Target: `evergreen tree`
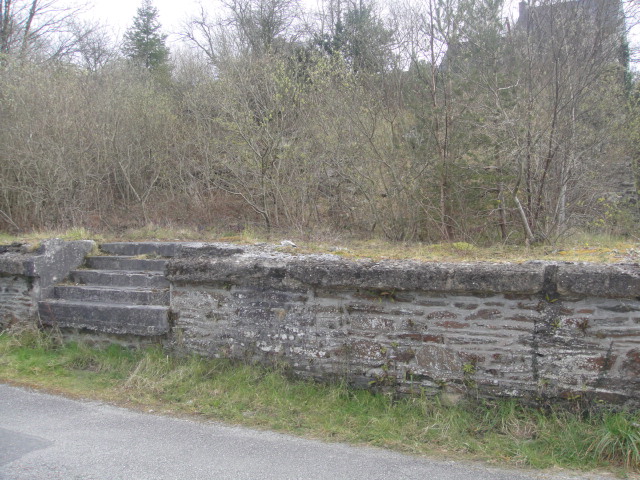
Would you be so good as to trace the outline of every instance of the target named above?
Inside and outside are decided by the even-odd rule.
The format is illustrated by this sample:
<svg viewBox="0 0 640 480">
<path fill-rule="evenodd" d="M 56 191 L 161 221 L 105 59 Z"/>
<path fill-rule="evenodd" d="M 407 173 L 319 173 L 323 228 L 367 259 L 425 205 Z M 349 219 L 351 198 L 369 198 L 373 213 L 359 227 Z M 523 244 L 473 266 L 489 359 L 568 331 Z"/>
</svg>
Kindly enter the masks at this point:
<svg viewBox="0 0 640 480">
<path fill-rule="evenodd" d="M 315 43 L 327 54 L 341 53 L 354 72 L 380 73 L 386 69 L 390 60 L 391 52 L 391 44 L 393 40 L 393 32 L 387 28 L 382 20 L 376 13 L 373 2 L 369 0 L 359 0 L 346 5 L 346 11 L 342 12 L 338 1 L 338 11 L 335 16 L 336 19 L 330 34 L 326 33 L 319 36 L 315 39 Z"/>
<path fill-rule="evenodd" d="M 156 70 L 166 65 L 169 57 L 169 50 L 165 43 L 166 35 L 161 33 L 161 26 L 157 19 L 158 15 L 158 9 L 152 5 L 151 0 L 143 0 L 142 4 L 138 9 L 132 25 L 127 31 L 124 38 L 123 53 L 129 58 L 137 64 L 151 70 Z"/>
<path fill-rule="evenodd" d="M 371 3 L 367 5 L 361 0 L 358 5 L 351 6 L 344 17 L 344 23 L 341 27 L 342 31 L 338 39 L 342 46 L 343 53 L 355 72 L 362 72 L 379 73 L 386 70 L 390 56 L 390 46 L 393 36 L 393 32 L 385 27 L 384 23 L 376 14 Z"/>
</svg>

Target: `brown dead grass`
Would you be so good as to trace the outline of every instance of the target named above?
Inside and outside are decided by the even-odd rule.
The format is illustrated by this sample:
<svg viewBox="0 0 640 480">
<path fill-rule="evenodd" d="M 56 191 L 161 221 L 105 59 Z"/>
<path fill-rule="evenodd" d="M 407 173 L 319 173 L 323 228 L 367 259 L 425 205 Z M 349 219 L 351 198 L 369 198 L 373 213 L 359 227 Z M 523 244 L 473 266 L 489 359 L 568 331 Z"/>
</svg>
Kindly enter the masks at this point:
<svg viewBox="0 0 640 480">
<path fill-rule="evenodd" d="M 555 244 L 530 247 L 515 245 L 478 246 L 463 242 L 431 244 L 416 242 L 391 242 L 377 239 L 371 240 L 352 239 L 332 241 L 307 241 L 281 233 L 269 236 L 249 230 L 234 233 L 182 228 L 167 228 L 151 225 L 146 227 L 124 231 L 119 234 L 99 234 L 82 228 L 59 232 L 54 231 L 34 232 L 20 236 L 12 236 L 0 233 L 0 243 L 22 242 L 36 244 L 47 238 L 61 238 L 69 240 L 92 239 L 98 242 L 111 241 L 187 241 L 222 242 L 246 245 L 263 243 L 277 245 L 285 238 L 294 240 L 298 247 L 281 247 L 282 251 L 294 254 L 315 254 L 328 253 L 351 259 L 400 260 L 413 260 L 429 262 L 478 262 L 519 263 L 533 260 L 602 263 L 640 263 L 640 243 L 637 238 L 621 238 L 583 234 L 570 237 Z"/>
</svg>

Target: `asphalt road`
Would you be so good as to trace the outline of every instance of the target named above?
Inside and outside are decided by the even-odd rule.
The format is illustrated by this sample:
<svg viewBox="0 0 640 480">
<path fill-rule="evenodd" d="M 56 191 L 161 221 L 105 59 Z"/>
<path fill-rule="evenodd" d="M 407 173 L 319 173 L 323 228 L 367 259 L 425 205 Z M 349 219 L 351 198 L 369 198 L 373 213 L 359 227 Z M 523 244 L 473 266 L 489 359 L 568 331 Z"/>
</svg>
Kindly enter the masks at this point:
<svg viewBox="0 0 640 480">
<path fill-rule="evenodd" d="M 592 475 L 554 474 L 495 469 L 465 462 L 439 461 L 398 454 L 379 449 L 356 447 L 303 439 L 281 434 L 208 422 L 200 422 L 142 413 L 91 401 L 77 401 L 0 384 L 0 480 L 121 480 L 271 479 L 354 479 L 479 480 L 594 479 L 611 478 Z"/>
</svg>

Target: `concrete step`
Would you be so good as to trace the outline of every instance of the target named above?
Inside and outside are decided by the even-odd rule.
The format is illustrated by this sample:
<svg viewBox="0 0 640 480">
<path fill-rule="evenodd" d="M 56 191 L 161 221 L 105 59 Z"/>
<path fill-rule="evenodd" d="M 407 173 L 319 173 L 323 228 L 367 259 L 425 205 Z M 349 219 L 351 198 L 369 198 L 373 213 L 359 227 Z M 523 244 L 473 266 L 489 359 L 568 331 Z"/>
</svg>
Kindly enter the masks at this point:
<svg viewBox="0 0 640 480">
<path fill-rule="evenodd" d="M 123 256 L 93 256 L 87 258 L 86 263 L 89 268 L 103 270 L 121 270 L 143 272 L 156 272 L 163 273 L 167 264 L 167 260 L 161 259 L 142 259 Z"/>
<path fill-rule="evenodd" d="M 111 287 L 83 285 L 59 285 L 54 288 L 53 295 L 55 299 L 61 299 L 70 301 L 125 304 L 138 305 L 169 305 L 170 298 L 168 289 L 155 289 L 131 287 Z"/>
<path fill-rule="evenodd" d="M 70 273 L 70 279 L 72 283 L 97 286 L 116 287 L 169 288 L 169 281 L 165 278 L 163 274 L 148 272 L 134 272 L 118 270 L 95 270 L 84 269 L 80 270 L 75 270 Z"/>
<path fill-rule="evenodd" d="M 97 302 L 77 302 L 57 299 L 40 301 L 39 306 L 40 319 L 43 325 L 64 328 L 71 328 L 84 329 L 101 333 L 149 336 L 163 335 L 169 331 L 169 308 L 165 306 L 145 305 L 127 305 Z"/>
<path fill-rule="evenodd" d="M 116 242 L 112 243 L 104 243 L 100 245 L 100 249 L 104 252 L 112 255 L 125 256 L 152 255 L 156 255 L 164 257 L 171 257 L 176 256 L 182 244 L 178 242 Z"/>
</svg>

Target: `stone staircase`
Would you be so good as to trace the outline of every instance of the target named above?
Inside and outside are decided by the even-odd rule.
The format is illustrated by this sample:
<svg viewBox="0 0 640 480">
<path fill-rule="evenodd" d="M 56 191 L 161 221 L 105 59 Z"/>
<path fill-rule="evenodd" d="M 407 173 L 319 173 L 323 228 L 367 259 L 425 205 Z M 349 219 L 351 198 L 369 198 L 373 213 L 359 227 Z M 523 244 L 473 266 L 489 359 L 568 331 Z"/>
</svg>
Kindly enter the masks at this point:
<svg viewBox="0 0 640 480">
<path fill-rule="evenodd" d="M 175 247 L 151 242 L 143 243 L 109 243 L 100 245 L 104 255 L 87 257 L 83 268 L 71 271 L 68 279 L 63 283 L 55 286 L 50 297 L 39 302 L 39 314 L 42 325 L 114 334 L 131 334 L 148 337 L 163 335 L 170 330 L 169 313 L 170 296 L 169 283 L 163 274 L 168 260 L 159 257 L 173 256 Z"/>
</svg>

